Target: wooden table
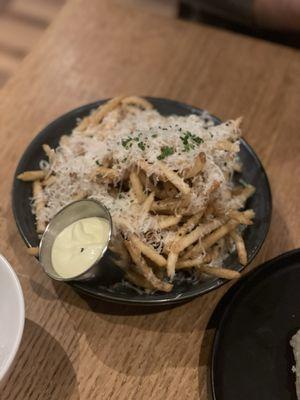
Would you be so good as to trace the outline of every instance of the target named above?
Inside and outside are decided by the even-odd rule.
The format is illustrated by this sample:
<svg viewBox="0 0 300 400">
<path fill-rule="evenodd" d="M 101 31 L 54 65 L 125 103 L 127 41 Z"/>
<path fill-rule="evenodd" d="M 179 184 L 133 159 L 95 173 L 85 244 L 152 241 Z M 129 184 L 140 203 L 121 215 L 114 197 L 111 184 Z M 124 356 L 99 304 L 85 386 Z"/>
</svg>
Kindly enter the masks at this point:
<svg viewBox="0 0 300 400">
<path fill-rule="evenodd" d="M 17 231 L 11 211 L 10 196 L 13 172 L 22 153 L 29 142 L 44 125 L 67 110 L 93 100 L 123 93 L 166 97 L 176 99 L 204 108 L 224 119 L 244 115 L 244 134 L 263 161 L 271 181 L 274 205 L 272 224 L 267 241 L 253 265 L 300 245 L 300 164 L 299 160 L 300 148 L 300 54 L 294 50 L 209 27 L 165 19 L 128 8 L 122 1 L 77 0 L 69 2 L 42 39 L 38 46 L 23 63 L 17 74 L 0 93 L 1 186 L 0 191 L 0 250 L 13 265 L 21 281 L 26 301 L 26 322 L 24 334 L 16 365 L 1 395 L 2 400 L 31 400 L 156 399 L 209 399 L 207 373 L 214 324 L 207 328 L 210 317 L 218 301 L 229 288 L 229 284 L 191 302 L 166 310 L 126 308 L 95 301 L 87 302 L 66 285 L 54 283 L 43 274 L 37 262 L 26 254 L 25 247 Z"/>
</svg>

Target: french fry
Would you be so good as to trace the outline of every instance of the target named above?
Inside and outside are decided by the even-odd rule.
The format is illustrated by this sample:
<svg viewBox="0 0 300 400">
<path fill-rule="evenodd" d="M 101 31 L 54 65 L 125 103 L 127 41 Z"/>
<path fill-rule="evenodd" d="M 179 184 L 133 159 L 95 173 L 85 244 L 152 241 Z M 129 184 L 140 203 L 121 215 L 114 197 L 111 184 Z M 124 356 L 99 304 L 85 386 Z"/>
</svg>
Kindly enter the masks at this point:
<svg viewBox="0 0 300 400">
<path fill-rule="evenodd" d="M 206 250 L 208 249 L 216 243 L 222 238 L 237 227 L 239 224 L 239 222 L 232 220 L 230 220 L 230 221 L 215 230 L 203 239 L 202 244 L 203 249 Z"/>
<path fill-rule="evenodd" d="M 160 229 L 165 229 L 178 224 L 182 218 L 182 216 L 180 215 L 164 215 L 158 217 L 158 225 Z"/>
<path fill-rule="evenodd" d="M 238 196 L 235 197 L 235 199 L 237 199 L 243 204 L 245 204 L 249 197 L 250 198 L 255 192 L 255 187 L 251 185 L 247 185 Z"/>
<path fill-rule="evenodd" d="M 185 183 L 183 179 L 175 172 L 169 168 L 168 168 L 166 164 L 160 161 L 159 160 L 156 164 L 161 174 L 165 176 L 179 191 L 185 195 L 190 194 L 191 190 L 187 183 Z"/>
<path fill-rule="evenodd" d="M 211 257 L 210 255 L 206 254 L 207 255 L 203 254 L 193 259 L 179 259 L 176 264 L 176 270 L 184 269 L 194 267 L 199 266 L 204 263 L 210 262 L 212 258 Z"/>
<path fill-rule="evenodd" d="M 70 140 L 70 136 L 66 135 L 62 135 L 59 141 L 59 145 L 62 146 L 67 146 Z"/>
<path fill-rule="evenodd" d="M 104 179 L 105 180 L 113 181 L 119 178 L 119 175 L 117 171 L 111 168 L 107 168 L 102 166 L 99 166 L 98 168 L 94 170 L 91 177 L 93 181 L 96 181 L 98 176 Z"/>
<path fill-rule="evenodd" d="M 238 172 L 242 172 L 242 166 L 240 162 L 236 161 L 235 163 L 234 161 L 233 167 L 234 171 Z"/>
<path fill-rule="evenodd" d="M 237 153 L 239 152 L 239 144 L 237 143 L 233 143 L 227 140 L 223 140 L 216 143 L 215 148 L 218 150 L 222 150 L 230 152 Z"/>
<path fill-rule="evenodd" d="M 45 229 L 45 224 L 41 219 L 40 215 L 45 206 L 43 191 L 40 181 L 36 180 L 34 181 L 33 182 L 33 196 L 35 204 L 36 222 L 36 227 L 37 233 L 43 233 Z"/>
<path fill-rule="evenodd" d="M 240 224 L 249 225 L 253 224 L 252 218 L 253 219 L 255 216 L 255 212 L 251 209 L 249 209 L 242 212 L 238 211 L 230 211 L 228 215 L 229 215 L 230 218 L 239 222 Z"/>
<path fill-rule="evenodd" d="M 150 290 L 154 290 L 155 288 L 148 280 L 138 273 L 129 269 L 125 272 L 125 277 L 128 281 L 132 283 L 138 287 Z"/>
<path fill-rule="evenodd" d="M 168 277 L 172 280 L 175 274 L 175 268 L 178 258 L 179 254 L 175 252 L 170 251 L 169 256 L 168 254 L 167 265 L 167 273 Z"/>
<path fill-rule="evenodd" d="M 43 144 L 42 147 L 44 151 L 47 156 L 50 163 L 53 162 L 55 155 L 55 151 L 52 149 L 51 148 L 48 144 Z"/>
<path fill-rule="evenodd" d="M 239 117 L 234 120 L 232 120 L 232 121 L 235 131 L 239 130 L 241 125 L 243 121 L 243 117 L 241 116 Z"/>
<path fill-rule="evenodd" d="M 107 102 L 103 105 L 102 105 L 90 115 L 82 119 L 81 123 L 77 126 L 78 131 L 82 132 L 87 129 L 88 126 L 95 126 L 99 124 L 100 124 L 107 114 L 113 110 L 120 105 L 122 100 L 123 100 L 124 96 L 118 96 L 113 98 Z"/>
<path fill-rule="evenodd" d="M 130 233 L 129 238 L 129 239 L 133 244 L 136 248 L 138 248 L 140 252 L 160 267 L 165 267 L 167 263 L 166 259 L 155 250 L 151 245 L 147 244 L 146 244 L 135 235 Z"/>
<path fill-rule="evenodd" d="M 55 183 L 56 181 L 56 177 L 52 175 L 42 181 L 41 182 L 42 186 L 45 187 L 49 187 Z"/>
<path fill-rule="evenodd" d="M 26 171 L 22 173 L 17 176 L 17 179 L 28 182 L 30 181 L 34 181 L 43 179 L 46 175 L 46 172 L 42 170 L 35 170 L 31 171 Z"/>
<path fill-rule="evenodd" d="M 242 275 L 237 271 L 225 268 L 211 267 L 202 265 L 198 267 L 197 268 L 198 271 L 203 273 L 221 278 L 230 280 L 235 279 L 239 279 Z"/>
<path fill-rule="evenodd" d="M 152 192 L 147 196 L 142 205 L 142 214 L 148 214 L 152 206 L 154 199 L 154 193 Z"/>
<path fill-rule="evenodd" d="M 202 240 L 199 240 L 198 242 L 193 245 L 195 246 L 191 246 L 191 248 L 186 250 L 186 251 L 182 256 L 183 259 L 187 259 L 196 257 L 200 254 L 202 254 L 205 249 L 204 249 Z M 204 234 L 201 238 L 206 235 L 208 235 L 214 230 L 219 228 L 224 223 L 224 219 L 216 219 L 206 225 Z"/>
<path fill-rule="evenodd" d="M 235 243 L 239 259 L 239 260 L 242 265 L 246 265 L 247 263 L 247 254 L 244 241 L 241 235 L 235 231 L 231 231 L 231 233 L 230 234 Z"/>
<path fill-rule="evenodd" d="M 131 186 L 136 198 L 137 198 L 139 204 L 142 204 L 145 200 L 146 196 L 144 192 L 142 183 L 136 171 L 131 171 L 129 178 L 130 180 Z"/>
<path fill-rule="evenodd" d="M 28 254 L 34 256 L 38 256 L 39 254 L 39 248 L 37 247 L 28 247 L 26 250 Z"/>
<path fill-rule="evenodd" d="M 205 223 L 200 225 L 192 231 L 174 242 L 171 247 L 171 251 L 177 253 L 179 253 L 198 240 L 220 226 L 222 222 L 216 219 L 211 222 Z"/>
<path fill-rule="evenodd" d="M 186 199 L 180 198 L 182 199 L 167 199 L 159 201 L 155 201 L 152 203 L 151 210 L 158 213 L 173 214 L 181 207 L 185 207 L 189 201 Z"/>
<path fill-rule="evenodd" d="M 155 288 L 162 291 L 167 292 L 171 291 L 173 286 L 172 285 L 157 278 L 151 268 L 147 264 L 141 255 L 141 251 L 139 247 L 138 247 L 130 240 L 126 240 L 124 243 L 134 263 L 138 273 L 139 273 Z"/>
<path fill-rule="evenodd" d="M 125 97 L 121 102 L 123 104 L 128 105 L 132 105 L 136 106 L 145 110 L 148 110 L 153 108 L 152 104 L 145 99 L 137 96 L 127 96 L 129 97 Z"/>
<path fill-rule="evenodd" d="M 206 158 L 205 153 L 201 152 L 195 159 L 193 164 L 194 165 L 188 168 L 183 171 L 183 176 L 185 179 L 189 179 L 199 174 L 203 169 L 206 162 Z"/>
</svg>

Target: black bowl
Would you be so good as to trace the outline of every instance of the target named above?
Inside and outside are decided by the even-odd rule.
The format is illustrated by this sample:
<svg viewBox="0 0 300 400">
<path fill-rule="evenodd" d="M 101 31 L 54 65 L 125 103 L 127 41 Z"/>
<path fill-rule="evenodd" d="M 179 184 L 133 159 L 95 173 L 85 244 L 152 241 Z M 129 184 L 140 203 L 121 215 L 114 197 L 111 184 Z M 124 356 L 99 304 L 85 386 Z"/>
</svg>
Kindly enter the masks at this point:
<svg viewBox="0 0 300 400">
<path fill-rule="evenodd" d="M 42 144 L 46 143 L 55 148 L 58 144 L 61 136 L 72 131 L 76 124 L 77 119 L 86 116 L 91 110 L 108 100 L 102 100 L 94 103 L 82 106 L 63 115 L 44 128 L 33 140 L 24 152 L 16 170 L 12 193 L 12 207 L 17 226 L 24 240 L 28 246 L 37 246 L 39 241 L 35 229 L 35 221 L 30 208 L 31 184 L 16 179 L 17 175 L 26 170 L 39 169 L 39 161 L 45 158 L 42 148 Z M 220 286 L 227 281 L 217 278 L 212 278 L 204 282 L 197 283 L 188 279 L 175 284 L 172 292 L 168 293 L 157 292 L 152 294 L 140 293 L 129 286 L 121 284 L 122 278 L 122 272 L 113 266 L 109 266 L 99 282 L 84 283 L 74 282 L 70 283 L 74 288 L 84 293 L 98 298 L 121 303 L 151 305 L 160 305 L 180 302 L 205 293 Z M 241 143 L 240 157 L 243 164 L 243 172 L 235 178 L 241 178 L 256 187 L 256 193 L 248 202 L 247 207 L 254 209 L 256 216 L 253 225 L 247 228 L 244 233 L 244 238 L 250 263 L 255 257 L 264 241 L 270 224 L 272 204 L 270 188 L 266 174 L 260 161 L 250 146 L 242 138 Z M 202 114 L 203 110 L 172 100 L 156 98 L 147 98 L 161 114 L 166 115 L 176 114 L 177 115 Z M 239 271 L 243 268 L 239 263 L 236 254 L 232 254 L 225 261 L 225 265 Z M 213 116 L 209 116 L 215 125 L 219 124 L 220 120 Z"/>
</svg>

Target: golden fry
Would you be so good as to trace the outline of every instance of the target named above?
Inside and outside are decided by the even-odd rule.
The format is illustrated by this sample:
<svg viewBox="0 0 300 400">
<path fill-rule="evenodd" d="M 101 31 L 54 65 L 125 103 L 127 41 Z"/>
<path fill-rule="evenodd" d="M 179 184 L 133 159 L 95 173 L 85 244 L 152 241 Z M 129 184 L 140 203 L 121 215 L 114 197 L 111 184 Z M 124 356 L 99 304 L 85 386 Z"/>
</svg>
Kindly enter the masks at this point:
<svg viewBox="0 0 300 400">
<path fill-rule="evenodd" d="M 187 205 L 187 199 L 181 199 L 167 199 L 159 201 L 155 201 L 152 203 L 151 210 L 158 213 L 173 214 L 181 207 Z"/>
<path fill-rule="evenodd" d="M 164 215 L 158 217 L 158 224 L 160 229 L 165 229 L 178 224 L 182 218 L 182 216 L 180 215 Z"/>
<path fill-rule="evenodd" d="M 137 96 L 127 96 L 129 97 L 125 97 L 121 102 L 123 104 L 128 105 L 132 105 L 136 106 L 145 110 L 148 110 L 153 108 L 152 104 L 145 99 Z"/>
<path fill-rule="evenodd" d="M 239 259 L 239 260 L 242 265 L 246 265 L 247 263 L 247 254 L 244 241 L 241 235 L 235 231 L 232 231 L 230 234 L 235 243 Z"/>
<path fill-rule="evenodd" d="M 82 132 L 82 131 L 86 130 L 88 126 L 95 126 L 100 124 L 107 114 L 114 110 L 114 109 L 120 105 L 122 100 L 123 100 L 124 96 L 119 96 L 113 98 L 107 102 L 103 105 L 102 105 L 90 115 L 82 119 L 82 120 L 78 126 L 77 129 Z"/>
<path fill-rule="evenodd" d="M 166 164 L 160 161 L 159 160 L 156 164 L 156 165 L 159 169 L 161 174 L 165 176 L 179 191 L 185 195 L 190 194 L 191 190 L 188 184 L 184 182 L 184 180 L 175 172 L 169 168 L 168 168 Z"/>
<path fill-rule="evenodd" d="M 141 250 L 130 240 L 126 240 L 124 243 L 134 263 L 138 273 L 139 273 L 155 288 L 162 291 L 168 292 L 172 290 L 172 285 L 168 283 L 163 281 L 156 277 L 152 269 L 148 266 L 146 262 L 141 255 Z"/>
<path fill-rule="evenodd" d="M 206 162 L 206 158 L 205 153 L 201 152 L 196 158 L 194 161 L 193 166 L 184 170 L 183 172 L 183 176 L 185 179 L 189 179 L 199 174 L 203 169 Z"/>
<path fill-rule="evenodd" d="M 142 205 L 142 214 L 148 214 L 152 206 L 154 199 L 154 194 L 153 192 L 149 194 L 145 200 Z"/>
<path fill-rule="evenodd" d="M 42 181 L 41 182 L 42 186 L 45 187 L 49 187 L 55 183 L 56 181 L 56 177 L 52 175 Z"/>
<path fill-rule="evenodd" d="M 179 253 L 198 240 L 202 237 L 206 235 L 213 230 L 218 228 L 221 224 L 220 220 L 215 219 L 211 222 L 205 223 L 200 225 L 192 231 L 184 236 L 180 238 L 180 240 L 175 241 L 171 247 L 171 251 L 178 253 Z"/>
<path fill-rule="evenodd" d="M 245 204 L 248 198 L 250 198 L 255 192 L 255 187 L 251 185 L 247 185 L 238 196 L 234 197 L 237 199 L 243 204 Z"/>
<path fill-rule="evenodd" d="M 131 186 L 136 198 L 137 198 L 139 204 L 142 204 L 145 200 L 146 196 L 144 192 L 142 183 L 137 172 L 133 171 L 132 170 L 129 177 L 131 185 Z"/>
<path fill-rule="evenodd" d="M 37 247 L 29 247 L 26 249 L 28 254 L 34 256 L 38 256 L 39 254 L 39 248 Z"/>
<path fill-rule="evenodd" d="M 203 239 L 202 244 L 204 250 L 208 249 L 216 243 L 222 238 L 237 227 L 239 224 L 237 221 L 231 220 L 230 221 L 220 227 L 214 231 L 208 236 Z"/>
<path fill-rule="evenodd" d="M 239 279 L 242 275 L 237 271 L 225 268 L 211 267 L 202 265 L 198 267 L 197 268 L 198 271 L 206 274 L 215 276 L 221 278 L 230 280 L 233 279 Z"/>
<path fill-rule="evenodd" d="M 172 280 L 175 274 L 175 269 L 176 263 L 178 259 L 179 254 L 171 251 L 170 252 L 168 256 L 167 263 L 167 274 Z"/>
<path fill-rule="evenodd" d="M 204 263 L 210 262 L 212 259 L 212 258 L 209 254 L 203 255 L 205 254 L 202 254 L 196 258 L 192 259 L 179 259 L 176 264 L 176 270 L 179 269 L 184 269 L 198 266 Z"/>
<path fill-rule="evenodd" d="M 128 281 L 132 283 L 138 287 L 150 290 L 154 290 L 155 288 L 148 280 L 137 272 L 133 271 L 130 269 L 128 269 L 125 273 L 125 277 Z"/>
<path fill-rule="evenodd" d="M 41 219 L 40 215 L 43 210 L 45 206 L 45 204 L 43 192 L 42 187 L 40 181 L 34 181 L 33 184 L 33 196 L 35 203 L 36 223 L 37 234 L 38 233 L 43 233 L 45 229 L 45 224 Z"/>
<path fill-rule="evenodd" d="M 46 172 L 42 170 L 35 170 L 31 171 L 26 171 L 22 173 L 17 176 L 17 179 L 24 181 L 32 181 L 44 179 L 45 175 L 46 177 Z"/>
<path fill-rule="evenodd" d="M 135 247 L 139 249 L 139 251 L 147 257 L 157 265 L 161 267 L 165 267 L 167 263 L 166 259 L 155 250 L 151 245 L 147 244 L 146 244 L 135 235 L 131 234 L 130 236 L 129 234 L 129 239 L 133 244 Z"/>
<path fill-rule="evenodd" d="M 99 166 L 92 174 L 92 180 L 97 180 L 97 177 L 100 177 L 104 179 L 105 180 L 113 181 L 118 179 L 119 177 L 119 175 L 117 171 L 111 168 L 107 168 L 102 166 Z"/>
<path fill-rule="evenodd" d="M 235 220 L 239 222 L 240 224 L 249 225 L 253 224 L 253 222 L 252 220 L 255 216 L 255 214 L 253 210 L 251 209 L 240 212 L 242 211 L 232 211 L 228 214 L 230 218 Z"/>
<path fill-rule="evenodd" d="M 230 152 L 237 153 L 239 152 L 239 144 L 237 143 L 233 143 L 227 140 L 224 140 L 217 142 L 215 148 L 218 150 L 222 150 Z"/>
<path fill-rule="evenodd" d="M 51 148 L 48 144 L 43 144 L 42 147 L 44 151 L 47 156 L 50 163 L 54 161 L 53 160 L 55 156 L 55 151 L 52 149 Z"/>
</svg>

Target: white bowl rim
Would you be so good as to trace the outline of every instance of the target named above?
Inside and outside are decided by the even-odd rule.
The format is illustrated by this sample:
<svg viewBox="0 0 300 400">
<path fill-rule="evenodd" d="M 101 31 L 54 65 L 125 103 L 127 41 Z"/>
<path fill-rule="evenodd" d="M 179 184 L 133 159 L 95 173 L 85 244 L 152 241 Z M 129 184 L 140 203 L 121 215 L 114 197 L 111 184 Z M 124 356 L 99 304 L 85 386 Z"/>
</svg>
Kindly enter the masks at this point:
<svg viewBox="0 0 300 400">
<path fill-rule="evenodd" d="M 19 305 L 20 315 L 18 327 L 18 331 L 16 336 L 16 340 L 12 349 L 10 352 L 9 356 L 4 363 L 0 369 L 0 383 L 12 365 L 18 351 L 21 341 L 23 333 L 25 321 L 25 306 L 22 288 L 18 278 L 15 272 L 10 264 L 4 256 L 0 254 L 0 259 L 6 266 L 10 273 L 12 279 L 14 283 L 17 290 L 18 299 Z"/>
</svg>

